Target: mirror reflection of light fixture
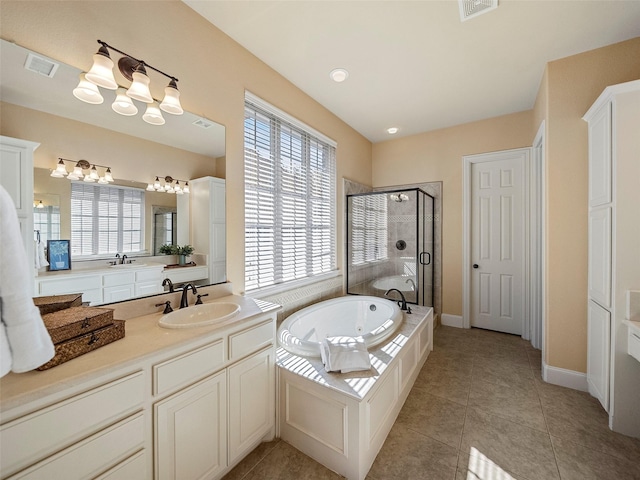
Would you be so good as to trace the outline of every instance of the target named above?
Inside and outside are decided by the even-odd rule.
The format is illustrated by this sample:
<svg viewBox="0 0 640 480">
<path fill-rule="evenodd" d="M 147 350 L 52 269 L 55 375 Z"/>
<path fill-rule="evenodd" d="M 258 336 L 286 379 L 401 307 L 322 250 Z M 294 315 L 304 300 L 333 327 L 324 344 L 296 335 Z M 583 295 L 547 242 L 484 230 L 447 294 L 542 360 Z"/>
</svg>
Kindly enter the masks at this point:
<svg viewBox="0 0 640 480">
<path fill-rule="evenodd" d="M 42 201 L 43 200 L 39 200 L 37 204 L 36 202 L 34 205 L 34 207 L 38 209 L 43 209 L 44 207 L 44 205 Z"/>
<path fill-rule="evenodd" d="M 81 159 L 77 161 L 61 158 L 60 157 L 56 168 L 51 172 L 50 176 L 57 178 L 62 178 L 66 176 L 69 180 L 82 180 L 88 183 L 91 183 L 97 181 L 102 184 L 107 184 L 114 181 L 110 167 L 97 164 L 92 164 L 86 160 Z M 68 172 L 64 162 L 74 162 L 75 165 L 71 173 Z M 100 167 L 105 169 L 104 175 L 100 176 L 96 167 Z M 90 169 L 89 173 L 86 174 L 82 171 Z"/>
<path fill-rule="evenodd" d="M 177 87 L 178 79 L 98 39 L 101 48 L 93 57 L 94 62 L 89 72 L 80 76 L 80 82 L 73 92 L 75 97 L 87 103 L 99 104 L 104 101 L 97 86 L 113 90 L 118 90 L 116 99 L 112 105 L 112 109 L 121 115 L 130 116 L 138 114 L 138 109 L 131 99 L 149 104 L 143 116 L 143 121 L 153 125 L 163 125 L 165 121 L 160 110 L 173 115 L 180 115 L 184 112 L 179 99 L 180 94 Z M 150 79 L 146 72 L 148 68 L 170 79 L 168 86 L 164 88 L 165 94 L 164 99 L 159 105 L 152 96 L 149 88 Z M 128 89 L 119 86 L 113 75 L 114 63 L 109 54 L 109 49 L 123 55 L 118 61 L 118 68 L 124 78 L 132 82 Z"/>
<path fill-rule="evenodd" d="M 188 181 L 176 179 L 170 176 L 163 177 L 164 183 L 161 183 L 160 176 L 156 176 L 154 182 L 147 185 L 146 190 L 151 191 L 161 192 L 180 195 L 189 193 Z M 184 182 L 184 187 L 179 186 L 181 181 Z M 175 180 L 175 184 L 173 183 Z"/>
<path fill-rule="evenodd" d="M 394 201 L 400 203 L 404 201 L 408 201 L 410 199 L 409 198 L 406 194 L 402 193 L 395 193 L 389 195 L 389 198 Z"/>
</svg>

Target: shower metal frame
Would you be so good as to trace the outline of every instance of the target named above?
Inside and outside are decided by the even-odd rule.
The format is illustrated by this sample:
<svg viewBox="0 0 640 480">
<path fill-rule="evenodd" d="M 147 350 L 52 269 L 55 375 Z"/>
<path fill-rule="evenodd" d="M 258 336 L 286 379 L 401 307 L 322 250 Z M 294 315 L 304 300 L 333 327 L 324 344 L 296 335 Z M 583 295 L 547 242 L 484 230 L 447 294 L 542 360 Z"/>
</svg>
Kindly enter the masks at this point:
<svg viewBox="0 0 640 480">
<path fill-rule="evenodd" d="M 395 193 L 416 192 L 417 196 L 421 193 L 431 198 L 433 203 L 432 210 L 431 232 L 432 244 L 432 250 L 435 250 L 435 204 L 436 198 L 419 187 L 412 188 L 385 190 L 380 190 L 346 195 L 347 201 L 345 206 L 346 208 L 345 218 L 346 222 L 345 249 L 345 257 L 346 263 L 345 267 L 346 277 L 346 290 L 348 295 L 360 295 L 355 293 L 349 293 L 349 256 L 350 252 L 349 239 L 349 223 L 350 219 L 349 210 L 349 198 L 378 194 L 385 194 L 387 195 Z M 435 262 L 435 251 L 430 253 L 431 275 L 432 305 L 434 302 Z M 415 302 L 406 301 L 408 303 L 416 305 L 420 305 L 420 294 L 423 293 L 419 289 Z M 420 227 L 419 222 L 416 220 L 416 239 L 419 239 Z M 415 215 L 417 220 L 418 218 L 420 205 L 416 201 L 416 210 Z M 416 265 L 420 263 L 421 252 L 419 252 L 416 261 Z M 424 288 L 424 281 L 422 284 L 422 291 Z"/>
</svg>

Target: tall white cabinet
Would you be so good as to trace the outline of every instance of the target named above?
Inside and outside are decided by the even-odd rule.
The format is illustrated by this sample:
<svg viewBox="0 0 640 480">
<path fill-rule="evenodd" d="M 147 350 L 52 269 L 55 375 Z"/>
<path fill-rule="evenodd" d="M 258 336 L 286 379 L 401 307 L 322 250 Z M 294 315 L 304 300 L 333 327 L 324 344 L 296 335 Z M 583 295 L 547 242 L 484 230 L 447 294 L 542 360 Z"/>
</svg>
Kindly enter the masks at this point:
<svg viewBox="0 0 640 480">
<path fill-rule="evenodd" d="M 627 354 L 627 327 L 623 322 L 625 316 L 626 290 L 640 289 L 640 218 L 638 211 L 640 202 L 640 80 L 606 88 L 582 119 L 588 122 L 589 136 L 589 187 L 588 314 L 588 349 L 587 378 L 590 393 L 599 400 L 610 416 L 610 425 L 613 430 L 640 438 L 640 416 L 637 409 L 640 396 L 640 363 Z"/>
<path fill-rule="evenodd" d="M 226 281 L 226 204 L 225 199 L 226 193 L 225 180 L 213 177 L 203 177 L 190 181 L 190 213 L 191 241 L 197 253 L 202 253 L 208 256 L 209 277 L 204 283 L 220 283 Z"/>
<path fill-rule="evenodd" d="M 39 143 L 4 136 L 0 136 L 0 183 L 7 191 L 13 200 L 17 211 L 21 233 L 27 254 L 28 265 L 34 268 L 34 242 L 33 219 L 33 154 Z"/>
</svg>

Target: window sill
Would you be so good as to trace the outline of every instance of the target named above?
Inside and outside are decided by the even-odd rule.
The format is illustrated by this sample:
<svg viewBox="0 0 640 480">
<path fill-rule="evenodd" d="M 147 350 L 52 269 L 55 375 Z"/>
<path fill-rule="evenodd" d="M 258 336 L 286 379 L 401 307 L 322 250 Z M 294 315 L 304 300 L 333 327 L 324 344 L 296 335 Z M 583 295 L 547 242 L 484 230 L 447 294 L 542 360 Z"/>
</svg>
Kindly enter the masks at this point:
<svg viewBox="0 0 640 480">
<path fill-rule="evenodd" d="M 288 291 L 335 278 L 341 275 L 340 270 L 334 270 L 324 274 L 293 281 L 278 284 L 260 289 L 256 289 L 244 293 L 248 296 L 253 298 L 260 299 L 273 296 Z"/>
</svg>

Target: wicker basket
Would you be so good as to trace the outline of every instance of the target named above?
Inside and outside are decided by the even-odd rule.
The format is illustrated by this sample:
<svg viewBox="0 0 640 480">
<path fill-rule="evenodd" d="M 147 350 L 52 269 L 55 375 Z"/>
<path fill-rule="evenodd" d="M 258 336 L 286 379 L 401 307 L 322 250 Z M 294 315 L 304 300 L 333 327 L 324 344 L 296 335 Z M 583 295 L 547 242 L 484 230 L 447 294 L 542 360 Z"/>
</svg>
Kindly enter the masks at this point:
<svg viewBox="0 0 640 480">
<path fill-rule="evenodd" d="M 56 366 L 122 338 L 125 336 L 125 321 L 118 320 L 114 320 L 112 324 L 94 331 L 55 345 L 55 355 L 52 360 L 41 366 L 37 370 L 45 370 Z"/>
<path fill-rule="evenodd" d="M 80 306 L 82 305 L 82 294 L 70 294 L 66 295 L 60 295 L 37 297 L 33 299 L 34 303 L 39 309 L 41 315 L 47 314 L 73 307 Z"/>
<path fill-rule="evenodd" d="M 48 314 L 42 316 L 45 325 L 49 333 L 54 344 L 56 344 L 93 331 L 113 323 L 113 310 L 109 309 L 92 307 L 73 307 Z"/>
</svg>

